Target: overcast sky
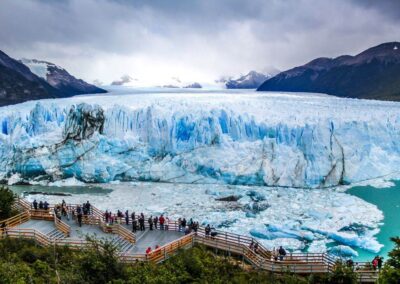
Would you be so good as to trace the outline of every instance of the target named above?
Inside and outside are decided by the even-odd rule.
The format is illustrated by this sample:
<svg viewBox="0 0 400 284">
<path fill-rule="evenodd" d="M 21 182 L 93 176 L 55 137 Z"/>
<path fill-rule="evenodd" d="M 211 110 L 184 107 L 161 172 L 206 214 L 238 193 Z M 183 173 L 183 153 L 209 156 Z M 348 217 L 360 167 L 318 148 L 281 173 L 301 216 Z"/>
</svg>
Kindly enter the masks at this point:
<svg viewBox="0 0 400 284">
<path fill-rule="evenodd" d="M 141 0 L 137 1 L 119 0 L 0 0 L 0 49 L 15 58 L 34 58 L 50 61 L 64 67 L 73 74 L 88 81 L 98 80 L 107 83 L 126 74 L 144 80 L 158 82 L 167 81 L 172 77 L 178 77 L 185 81 L 211 81 L 223 75 L 234 75 L 253 70 L 261 71 L 273 67 L 284 70 L 322 56 L 333 57 L 343 54 L 355 54 L 369 47 L 383 42 L 400 40 L 400 1 L 348 0 L 210 0 Z"/>
</svg>

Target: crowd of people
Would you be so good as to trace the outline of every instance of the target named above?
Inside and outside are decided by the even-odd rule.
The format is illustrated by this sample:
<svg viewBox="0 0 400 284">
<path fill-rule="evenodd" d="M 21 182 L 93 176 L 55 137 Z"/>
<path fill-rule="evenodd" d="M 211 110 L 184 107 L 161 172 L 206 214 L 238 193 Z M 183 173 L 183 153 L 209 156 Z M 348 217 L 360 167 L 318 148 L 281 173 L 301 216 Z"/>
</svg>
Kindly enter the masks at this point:
<svg viewBox="0 0 400 284">
<path fill-rule="evenodd" d="M 123 211 L 119 210 L 115 213 L 109 210 L 106 210 L 103 217 L 105 222 L 110 225 L 115 224 L 113 223 L 131 225 L 132 231 L 133 232 L 149 230 L 169 230 L 169 226 L 172 225 L 168 217 L 163 214 L 156 216 L 150 215 L 147 219 L 143 213 L 137 214 L 134 212 L 130 213 L 129 210 Z M 55 206 L 54 211 L 55 216 L 59 219 L 63 216 L 70 220 L 70 218 L 76 219 L 79 225 L 82 226 L 82 218 L 92 214 L 92 207 L 89 201 L 77 206 L 74 211 L 69 208 L 63 199 L 62 203 Z M 191 218 L 188 220 L 184 218 L 178 218 L 176 223 L 174 222 L 177 226 L 178 231 L 185 233 L 185 235 L 198 231 L 199 227 L 199 222 L 195 221 Z M 280 260 L 282 261 L 286 255 L 285 249 L 282 246 L 278 249 L 273 248 L 272 257 L 275 261 Z M 204 230 L 205 237 L 216 237 L 218 233 L 215 228 L 207 224 Z M 49 209 L 49 205 L 46 201 L 37 203 L 35 199 L 32 204 L 33 208 L 47 210 Z M 257 254 L 260 246 L 257 242 L 251 241 L 249 248 Z M 153 251 L 149 246 L 146 250 L 147 254 Z M 154 250 L 158 249 L 157 245 Z"/>
<path fill-rule="evenodd" d="M 49 208 L 49 203 L 46 201 L 41 201 L 38 203 L 35 198 L 32 204 L 33 209 L 36 210 L 48 210 Z"/>
</svg>

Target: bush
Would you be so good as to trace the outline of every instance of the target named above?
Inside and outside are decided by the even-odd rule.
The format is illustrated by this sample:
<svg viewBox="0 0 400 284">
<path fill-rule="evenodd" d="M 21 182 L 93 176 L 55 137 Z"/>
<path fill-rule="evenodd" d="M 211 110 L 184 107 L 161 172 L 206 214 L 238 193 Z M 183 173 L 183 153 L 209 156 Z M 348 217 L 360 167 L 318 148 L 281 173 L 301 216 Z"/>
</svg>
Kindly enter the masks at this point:
<svg viewBox="0 0 400 284">
<path fill-rule="evenodd" d="M 379 281 L 379 283 L 390 284 L 399 284 L 400 282 L 400 239 L 399 237 L 391 238 L 391 239 L 395 244 L 395 246 L 393 250 L 389 252 L 388 257 L 389 255 L 389 258 L 386 262 L 380 274 Z"/>
<path fill-rule="evenodd" d="M 13 212 L 12 211 L 12 206 L 15 200 L 15 196 L 13 192 L 7 187 L 3 186 L 0 186 L 0 220 L 2 220 L 11 217 Z"/>
</svg>

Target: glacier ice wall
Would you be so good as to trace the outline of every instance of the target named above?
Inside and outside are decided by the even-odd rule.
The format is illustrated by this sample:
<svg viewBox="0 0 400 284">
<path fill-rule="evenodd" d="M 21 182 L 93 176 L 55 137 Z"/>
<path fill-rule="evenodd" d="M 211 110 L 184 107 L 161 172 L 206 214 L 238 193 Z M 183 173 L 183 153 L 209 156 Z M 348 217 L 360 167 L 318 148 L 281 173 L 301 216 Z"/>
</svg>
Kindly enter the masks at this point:
<svg viewBox="0 0 400 284">
<path fill-rule="evenodd" d="M 99 182 L 139 180 L 190 183 L 217 183 L 295 187 L 327 187 L 375 178 L 395 172 L 400 164 L 400 117 L 398 113 L 399 104 L 393 103 L 331 98 L 326 97 L 275 95 L 239 95 L 235 96 L 198 94 L 193 96 L 166 94 L 152 96 L 146 93 L 146 96 L 126 96 L 82 97 L 59 100 L 47 100 L 35 103 L 31 102 L 0 109 L 0 177 L 6 181 L 17 176 L 23 181 L 56 180 L 73 177 L 86 182 Z"/>
</svg>

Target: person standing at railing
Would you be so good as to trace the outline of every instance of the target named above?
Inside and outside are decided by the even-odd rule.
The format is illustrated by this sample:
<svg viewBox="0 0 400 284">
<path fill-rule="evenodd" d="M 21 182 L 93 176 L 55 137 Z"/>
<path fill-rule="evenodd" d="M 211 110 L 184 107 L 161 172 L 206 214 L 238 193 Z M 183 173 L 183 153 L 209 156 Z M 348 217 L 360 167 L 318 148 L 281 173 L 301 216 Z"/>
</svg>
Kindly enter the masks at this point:
<svg viewBox="0 0 400 284">
<path fill-rule="evenodd" d="M 107 223 L 108 225 L 109 221 L 110 214 L 107 209 L 104 214 L 106 224 Z"/>
<path fill-rule="evenodd" d="M 77 212 L 77 216 L 79 227 L 83 226 L 82 225 L 82 208 L 78 205 L 76 210 Z"/>
<path fill-rule="evenodd" d="M 164 225 L 163 223 L 164 230 L 168 231 L 169 229 L 169 219 L 167 216 L 165 219 Z"/>
<path fill-rule="evenodd" d="M 89 201 L 87 201 L 85 205 L 86 210 L 88 215 L 92 214 L 91 213 L 91 205 Z"/>
<path fill-rule="evenodd" d="M 157 226 L 159 219 L 156 215 L 153 220 L 155 230 L 156 229 L 157 230 L 158 229 Z"/>
<path fill-rule="evenodd" d="M 162 213 L 159 219 L 160 226 L 160 230 L 164 230 L 165 219 L 163 215 Z"/>
<path fill-rule="evenodd" d="M 286 252 L 284 248 L 281 246 L 280 247 L 278 251 L 279 255 L 279 256 L 280 261 L 284 261 L 283 260 L 286 255 Z"/>
<path fill-rule="evenodd" d="M 136 219 L 135 212 L 132 212 L 131 217 L 132 220 L 135 220 Z"/>
<path fill-rule="evenodd" d="M 148 220 L 149 228 L 151 230 L 153 230 L 153 219 L 151 215 Z"/>
<path fill-rule="evenodd" d="M 205 236 L 208 237 L 210 236 L 211 228 L 209 224 L 205 227 Z"/>
<path fill-rule="evenodd" d="M 127 209 L 125 212 L 125 221 L 126 225 L 129 225 L 129 213 Z"/>
<path fill-rule="evenodd" d="M 132 220 L 132 232 L 136 233 L 137 229 L 137 220 L 134 218 Z M 134 217 L 136 216 L 132 216 Z"/>
<path fill-rule="evenodd" d="M 37 199 L 35 199 L 32 204 L 33 204 L 34 211 L 35 210 L 37 210 L 38 206 L 38 204 L 36 200 Z"/>
<path fill-rule="evenodd" d="M 182 230 L 182 219 L 180 218 L 178 218 L 178 229 L 180 233 Z"/>
<path fill-rule="evenodd" d="M 184 218 L 183 218 L 181 224 L 182 226 L 182 230 L 185 231 L 187 223 L 186 219 Z"/>
<path fill-rule="evenodd" d="M 41 200 L 39 203 L 39 209 L 43 209 L 43 203 Z"/>
<path fill-rule="evenodd" d="M 49 208 L 49 204 L 46 200 L 43 204 L 43 208 L 44 210 L 48 210 Z"/>
<path fill-rule="evenodd" d="M 144 224 L 145 222 L 143 212 L 139 218 L 140 231 L 145 231 L 145 224 Z"/>
</svg>

